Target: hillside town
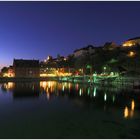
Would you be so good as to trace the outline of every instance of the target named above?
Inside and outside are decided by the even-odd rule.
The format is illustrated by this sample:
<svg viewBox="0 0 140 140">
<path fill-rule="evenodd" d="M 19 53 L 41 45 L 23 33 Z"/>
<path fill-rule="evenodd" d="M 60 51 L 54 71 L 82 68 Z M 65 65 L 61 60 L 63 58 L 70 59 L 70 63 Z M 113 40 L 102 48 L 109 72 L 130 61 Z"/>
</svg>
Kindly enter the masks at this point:
<svg viewBox="0 0 140 140">
<path fill-rule="evenodd" d="M 136 37 L 123 42 L 121 45 L 118 45 L 113 42 L 108 42 L 101 46 L 96 47 L 92 45 L 88 45 L 82 48 L 74 50 L 73 54 L 71 54 L 65 57 L 58 54 L 56 58 L 54 58 L 51 56 L 46 57 L 43 61 L 35 60 L 15 59 L 13 60 L 13 64 L 8 67 L 3 67 L 1 70 L 1 77 L 7 77 L 26 78 L 26 77 L 30 78 L 45 77 L 74 76 L 78 75 L 82 76 L 85 75 L 102 74 L 102 75 L 119 74 L 129 77 L 136 77 L 140 76 L 140 37 Z"/>
</svg>

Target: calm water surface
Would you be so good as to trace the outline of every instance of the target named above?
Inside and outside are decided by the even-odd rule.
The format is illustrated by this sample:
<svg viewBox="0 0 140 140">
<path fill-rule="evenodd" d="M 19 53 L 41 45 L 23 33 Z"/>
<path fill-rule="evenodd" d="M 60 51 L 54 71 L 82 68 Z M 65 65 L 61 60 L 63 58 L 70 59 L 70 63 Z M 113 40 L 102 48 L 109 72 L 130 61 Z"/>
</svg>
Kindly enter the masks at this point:
<svg viewBox="0 0 140 140">
<path fill-rule="evenodd" d="M 5 83 L 0 83 L 0 138 L 42 138 L 105 138 L 140 138 L 140 96 L 140 91 L 134 91 L 130 89 L 126 89 L 110 87 L 95 87 L 84 84 L 80 84 L 64 83 L 49 81 L 40 81 L 42 82 L 15 83 L 11 82 Z"/>
</svg>

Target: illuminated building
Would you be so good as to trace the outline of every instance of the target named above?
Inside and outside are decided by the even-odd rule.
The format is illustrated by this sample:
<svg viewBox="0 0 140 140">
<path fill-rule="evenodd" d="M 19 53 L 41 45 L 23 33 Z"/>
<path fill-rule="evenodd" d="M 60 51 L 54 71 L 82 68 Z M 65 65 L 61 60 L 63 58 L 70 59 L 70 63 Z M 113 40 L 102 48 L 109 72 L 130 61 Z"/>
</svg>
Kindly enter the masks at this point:
<svg viewBox="0 0 140 140">
<path fill-rule="evenodd" d="M 48 56 L 47 59 L 47 61 L 49 61 L 53 59 L 53 57 L 52 56 Z"/>
<path fill-rule="evenodd" d="M 8 70 L 8 77 L 14 77 L 15 75 L 13 68 L 14 67 L 9 67 Z"/>
<path fill-rule="evenodd" d="M 18 59 L 14 59 L 13 66 L 14 71 L 15 73 L 15 77 L 30 77 L 32 78 L 39 77 L 39 60 L 28 60 Z"/>
<path fill-rule="evenodd" d="M 132 47 L 138 44 L 140 45 L 140 37 L 136 37 L 136 38 L 129 39 L 122 44 L 123 47 Z"/>
<path fill-rule="evenodd" d="M 71 74 L 69 70 L 68 71 L 67 62 L 67 58 L 63 57 L 65 56 L 60 56 L 60 55 L 56 58 L 52 58 L 51 56 L 47 56 L 49 57 L 43 61 L 40 62 L 40 77 L 46 77 L 51 76 L 49 77 L 60 76 L 70 76 Z"/>
</svg>

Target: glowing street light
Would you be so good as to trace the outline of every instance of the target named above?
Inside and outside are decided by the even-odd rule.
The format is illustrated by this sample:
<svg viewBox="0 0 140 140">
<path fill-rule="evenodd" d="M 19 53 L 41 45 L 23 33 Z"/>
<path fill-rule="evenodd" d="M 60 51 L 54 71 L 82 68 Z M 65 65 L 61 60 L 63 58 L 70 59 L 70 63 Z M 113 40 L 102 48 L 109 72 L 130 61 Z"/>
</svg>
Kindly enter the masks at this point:
<svg viewBox="0 0 140 140">
<path fill-rule="evenodd" d="M 104 65 L 103 69 L 106 70 L 106 67 Z"/>
</svg>

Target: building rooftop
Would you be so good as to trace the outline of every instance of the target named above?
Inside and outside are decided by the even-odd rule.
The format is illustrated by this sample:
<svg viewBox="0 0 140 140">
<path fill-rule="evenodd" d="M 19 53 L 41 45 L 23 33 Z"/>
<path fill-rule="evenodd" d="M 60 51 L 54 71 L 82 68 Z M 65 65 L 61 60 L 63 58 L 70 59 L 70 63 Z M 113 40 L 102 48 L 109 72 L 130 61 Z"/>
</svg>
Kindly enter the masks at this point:
<svg viewBox="0 0 140 140">
<path fill-rule="evenodd" d="M 89 48 L 93 48 L 91 49 L 96 48 L 91 45 L 86 46 L 88 47 L 79 48 L 81 49 L 77 49 L 73 52 L 76 52 L 82 50 L 89 50 Z"/>
<path fill-rule="evenodd" d="M 28 60 L 18 59 L 14 59 L 13 65 L 17 67 L 39 67 L 39 60 Z"/>
<path fill-rule="evenodd" d="M 140 37 L 137 37 L 129 39 L 127 41 L 133 40 L 140 39 Z"/>
<path fill-rule="evenodd" d="M 117 45 L 113 42 L 107 42 L 103 45 L 106 46 Z"/>
</svg>

